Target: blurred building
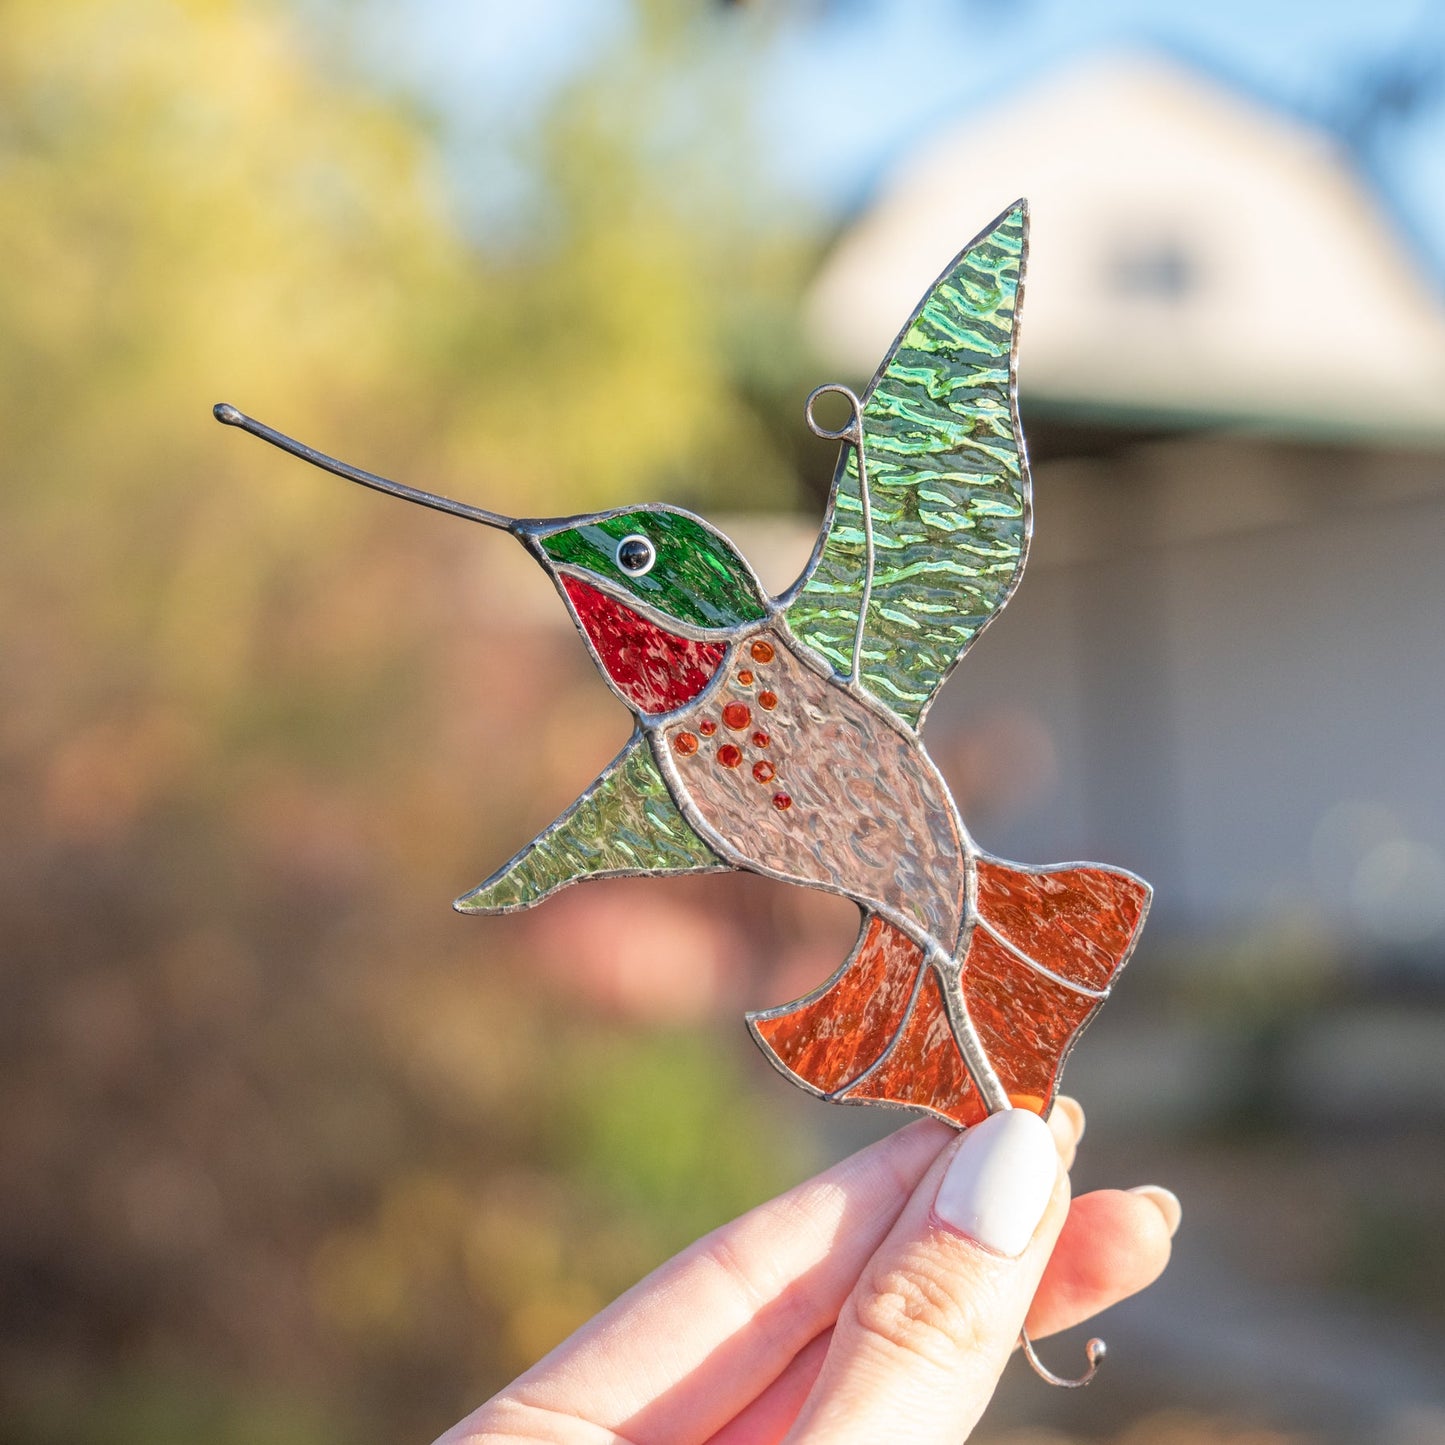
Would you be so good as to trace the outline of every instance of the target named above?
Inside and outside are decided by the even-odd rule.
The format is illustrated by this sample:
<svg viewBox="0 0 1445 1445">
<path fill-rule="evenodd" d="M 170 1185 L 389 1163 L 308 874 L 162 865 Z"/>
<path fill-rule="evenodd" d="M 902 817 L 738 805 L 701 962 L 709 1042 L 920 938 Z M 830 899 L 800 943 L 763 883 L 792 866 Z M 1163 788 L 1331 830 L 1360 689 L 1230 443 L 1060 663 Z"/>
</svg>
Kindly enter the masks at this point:
<svg viewBox="0 0 1445 1445">
<path fill-rule="evenodd" d="M 1445 309 L 1438 276 L 1410 249 L 1383 203 L 1330 138 L 1204 75 L 1155 57 L 1097 57 L 920 140 L 841 235 L 810 298 L 814 339 L 834 371 L 864 379 L 928 284 L 964 242 L 1020 193 L 1031 199 L 1033 226 L 1021 351 L 1022 409 L 1036 468 L 1036 536 L 1027 581 L 943 698 L 934 729 L 966 722 L 1014 740 L 964 783 L 966 813 L 985 847 L 1033 862 L 1092 856 L 1134 867 L 1156 883 L 1158 924 L 1199 934 L 1289 920 L 1364 957 L 1436 961 L 1445 937 L 1445 566 Z"/>
</svg>

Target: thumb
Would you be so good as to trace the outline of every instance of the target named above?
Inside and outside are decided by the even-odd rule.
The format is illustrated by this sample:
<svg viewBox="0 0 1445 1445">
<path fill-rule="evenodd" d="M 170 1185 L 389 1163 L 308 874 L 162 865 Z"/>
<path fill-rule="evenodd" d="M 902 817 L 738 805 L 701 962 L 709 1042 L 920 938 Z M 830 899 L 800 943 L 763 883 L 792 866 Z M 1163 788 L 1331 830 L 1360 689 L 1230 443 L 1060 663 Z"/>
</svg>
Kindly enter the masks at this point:
<svg viewBox="0 0 1445 1445">
<path fill-rule="evenodd" d="M 971 1128 L 941 1153 L 867 1267 L 841 1312 L 824 1366 L 788 1437 L 789 1442 L 824 1441 L 836 1445 L 902 1438 L 920 1445 L 958 1445 L 978 1420 L 1018 1339 L 1026 1314 L 1068 1210 L 1069 1186 L 1051 1131 L 1040 1117 L 1023 1109 L 997 1113 Z"/>
</svg>

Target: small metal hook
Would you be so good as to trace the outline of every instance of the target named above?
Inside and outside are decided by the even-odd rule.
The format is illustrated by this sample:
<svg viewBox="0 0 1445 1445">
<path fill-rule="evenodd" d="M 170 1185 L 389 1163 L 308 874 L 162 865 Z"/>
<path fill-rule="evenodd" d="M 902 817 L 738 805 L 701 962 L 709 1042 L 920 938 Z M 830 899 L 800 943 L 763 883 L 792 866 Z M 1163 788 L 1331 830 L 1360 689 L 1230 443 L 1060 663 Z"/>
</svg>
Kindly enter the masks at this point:
<svg viewBox="0 0 1445 1445">
<path fill-rule="evenodd" d="M 862 401 L 850 388 L 843 384 L 829 383 L 815 388 L 808 397 L 805 404 L 805 415 L 807 423 L 814 434 L 822 439 L 840 441 L 845 440 L 861 449 L 863 443 L 862 430 Z M 843 428 L 835 429 L 826 428 L 815 419 L 813 408 L 817 399 L 824 394 L 837 394 L 843 396 L 849 403 L 851 410 L 850 420 Z"/>
<path fill-rule="evenodd" d="M 1038 1376 L 1050 1385 L 1063 1388 L 1076 1388 L 1090 1384 L 1107 1353 L 1107 1345 L 1103 1339 L 1096 1337 L 1087 1340 L 1086 1355 L 1089 1365 L 1087 1371 L 1080 1377 L 1071 1379 L 1057 1375 L 1046 1367 L 1039 1358 L 1032 1342 L 1026 1331 L 1020 1333 L 1020 1345 L 1030 1365 Z"/>
<path fill-rule="evenodd" d="M 863 402 L 848 386 L 829 382 L 816 388 L 809 395 L 805 404 L 805 418 L 811 430 L 820 438 L 846 442 L 854 448 L 858 481 L 858 499 L 860 504 L 864 550 L 863 581 L 854 629 L 851 665 L 846 681 L 855 686 L 861 677 L 864 634 L 867 628 L 875 567 L 875 553 L 870 492 L 864 442 Z M 830 392 L 843 396 L 850 406 L 850 420 L 843 428 L 831 429 L 819 424 L 813 413 L 813 407 L 819 397 Z M 830 502 L 830 523 L 833 508 Z"/>
</svg>

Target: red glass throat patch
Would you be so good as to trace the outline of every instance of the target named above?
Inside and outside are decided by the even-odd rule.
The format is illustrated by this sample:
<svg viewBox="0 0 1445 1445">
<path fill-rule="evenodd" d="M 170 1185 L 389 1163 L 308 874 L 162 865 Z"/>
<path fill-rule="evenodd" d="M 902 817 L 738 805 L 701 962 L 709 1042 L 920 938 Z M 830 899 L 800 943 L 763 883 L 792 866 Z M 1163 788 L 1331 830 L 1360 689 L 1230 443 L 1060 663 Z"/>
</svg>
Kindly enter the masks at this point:
<svg viewBox="0 0 1445 1445">
<path fill-rule="evenodd" d="M 727 643 L 700 642 L 674 634 L 644 618 L 608 594 L 575 577 L 564 575 L 561 581 L 573 609 L 614 685 L 644 714 L 654 715 L 668 712 L 696 698 L 715 675 L 727 651 Z"/>
</svg>

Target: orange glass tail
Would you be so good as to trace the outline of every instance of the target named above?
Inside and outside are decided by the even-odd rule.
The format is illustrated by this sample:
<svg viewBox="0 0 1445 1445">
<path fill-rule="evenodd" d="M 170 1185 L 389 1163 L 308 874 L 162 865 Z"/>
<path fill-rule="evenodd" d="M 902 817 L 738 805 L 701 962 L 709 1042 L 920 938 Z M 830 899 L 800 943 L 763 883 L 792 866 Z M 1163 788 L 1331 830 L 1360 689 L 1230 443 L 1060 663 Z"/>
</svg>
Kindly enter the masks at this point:
<svg viewBox="0 0 1445 1445">
<path fill-rule="evenodd" d="M 1014 1105 L 1048 1113 L 1068 1051 L 1132 949 L 1151 897 L 1146 884 L 1129 874 L 1099 866 L 1030 870 L 986 859 L 978 864 L 977 916 L 962 965 L 963 994 L 969 1013 L 995 1072 Z M 832 1099 L 888 1103 L 925 1110 L 963 1127 L 982 1119 L 986 1110 L 953 1040 L 937 979 L 918 946 L 884 919 L 867 916 L 850 959 L 819 991 L 786 1007 L 749 1015 L 750 1026 L 765 1052 L 793 1081 Z"/>
</svg>

